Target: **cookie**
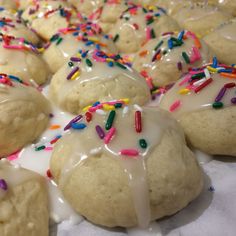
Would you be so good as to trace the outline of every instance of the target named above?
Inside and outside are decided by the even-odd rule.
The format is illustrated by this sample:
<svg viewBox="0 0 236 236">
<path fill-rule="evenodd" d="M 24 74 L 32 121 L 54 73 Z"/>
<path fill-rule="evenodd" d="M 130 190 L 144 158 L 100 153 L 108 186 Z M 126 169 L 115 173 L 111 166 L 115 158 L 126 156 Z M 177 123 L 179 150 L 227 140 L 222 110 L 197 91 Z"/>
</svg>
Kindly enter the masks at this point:
<svg viewBox="0 0 236 236">
<path fill-rule="evenodd" d="M 77 114 L 85 107 L 98 101 L 104 102 L 108 100 L 128 98 L 132 103 L 136 103 L 142 105 L 149 101 L 150 97 L 150 93 L 147 85 L 144 79 L 136 72 L 125 64 L 123 59 L 118 55 L 111 55 L 101 51 L 95 50 L 90 52 L 86 51 L 83 51 L 79 54 L 72 57 L 68 61 L 52 78 L 50 86 L 50 98 L 61 108 L 66 111 Z"/>
<path fill-rule="evenodd" d="M 4 8 L 11 9 L 16 9 L 17 8 L 16 3 L 14 0 L 0 0 L 0 6 Z"/>
<path fill-rule="evenodd" d="M 187 137 L 188 142 L 194 147 L 210 154 L 219 155 L 227 155 L 236 156 L 236 143 L 234 138 L 236 133 L 236 123 L 235 119 L 236 113 L 236 99 L 235 95 L 236 89 L 236 84 L 232 78 L 236 78 L 236 68 L 219 64 L 215 58 L 214 59 L 213 64 L 192 70 L 174 85 L 164 96 L 161 101 L 160 107 L 171 112 L 174 117 L 179 121 L 183 128 Z"/>
<path fill-rule="evenodd" d="M 41 57 L 38 50 L 34 45 L 29 42 L 25 41 L 24 38 L 16 38 L 9 36 L 2 36 L 0 39 L 0 69 L 1 73 L 6 73 L 13 74 L 25 81 L 35 83 L 39 85 L 45 83 L 48 78 L 49 70 L 46 64 Z"/>
<path fill-rule="evenodd" d="M 14 235 L 23 236 L 45 236 L 49 235 L 49 224 L 48 201 L 47 187 L 44 178 L 33 172 L 22 168 L 18 166 L 12 166 L 7 161 L 2 159 L 0 162 L 0 222 L 1 220 L 0 229 L 0 235 L 5 236 L 10 236 Z"/>
<path fill-rule="evenodd" d="M 81 22 L 77 16 L 77 12 L 69 4 L 62 0 L 58 1 L 39 1 L 33 4 L 24 10 L 22 17 L 27 23 L 27 25 L 36 31 L 39 36 L 48 41 L 54 34 L 56 34 L 59 29 L 66 28 L 72 24 Z"/>
<path fill-rule="evenodd" d="M 217 5 L 220 9 L 224 9 L 223 10 L 228 12 L 234 16 L 236 16 L 236 2 L 233 0 L 208 0 L 209 5 L 210 4 Z"/>
<path fill-rule="evenodd" d="M 108 35 L 103 35 L 100 27 L 96 24 L 89 22 L 88 23 L 80 24 L 75 27 L 66 28 L 62 30 L 50 39 L 50 44 L 46 46 L 46 49 L 43 54 L 43 57 L 49 66 L 50 70 L 54 73 L 62 67 L 68 60 L 74 54 L 80 50 L 100 49 L 107 52 L 114 53 L 118 52 L 113 42 Z"/>
<path fill-rule="evenodd" d="M 154 86 L 164 86 L 174 82 L 179 79 L 182 74 L 188 72 L 188 69 L 194 66 L 199 66 L 203 64 L 208 62 L 213 55 L 207 46 L 202 40 L 198 39 L 196 35 L 189 31 L 182 31 L 178 33 L 170 32 L 162 36 L 157 39 L 153 39 L 149 41 L 135 54 L 133 62 L 133 68 L 142 74 L 149 82 L 151 88 Z"/>
<path fill-rule="evenodd" d="M 5 35 L 17 37 L 15 38 L 23 38 L 30 42 L 34 44 L 38 44 L 39 43 L 39 39 L 38 37 L 32 30 L 28 29 L 17 15 L 13 13 L 9 10 L 2 8 L 0 10 L 0 23 L 1 21 L 0 28 L 0 33 Z"/>
<path fill-rule="evenodd" d="M 184 207 L 200 193 L 202 186 L 202 174 L 193 154 L 186 145 L 182 130 L 178 124 L 167 112 L 153 108 L 142 108 L 135 106 L 125 106 L 119 102 L 113 104 L 113 108 L 119 106 L 116 110 L 106 111 L 106 115 L 95 112 L 90 113 L 91 117 L 90 121 L 86 122 L 88 115 L 83 116 L 76 124 L 78 117 L 69 123 L 66 128 L 72 128 L 59 140 L 54 148 L 50 163 L 50 170 L 64 196 L 74 209 L 90 221 L 96 224 L 111 227 L 119 226 L 126 227 L 138 226 L 147 227 L 149 222 L 175 213 Z M 93 107 L 93 112 L 102 107 Z"/>
<path fill-rule="evenodd" d="M 1 74 L 0 77 L 0 123 L 0 157 L 5 156 L 17 151 L 23 147 L 31 142 L 35 141 L 47 127 L 49 121 L 50 107 L 49 103 L 43 95 L 39 91 L 25 83 L 19 78 L 15 76 L 11 75 Z"/>
<path fill-rule="evenodd" d="M 173 17 L 178 23 L 182 28 L 192 31 L 200 37 L 204 36 L 216 28 L 222 23 L 227 21 L 232 18 L 232 15 L 219 9 L 216 7 L 208 5 L 203 4 L 200 4 L 189 7 L 187 7 L 183 8 L 175 14 L 174 13 Z"/>
<path fill-rule="evenodd" d="M 136 5 L 134 5 L 129 7 L 126 11 L 124 11 L 120 18 L 116 23 L 109 33 L 111 34 L 116 45 L 119 51 L 123 53 L 133 53 L 137 52 L 144 43 L 151 39 L 160 36 L 164 32 L 171 31 L 175 31 L 180 29 L 177 23 L 170 17 L 163 12 L 163 10 L 156 7 L 146 7 L 146 8 Z"/>
<path fill-rule="evenodd" d="M 206 43 L 213 51 L 214 53 L 217 57 L 220 62 L 228 64 L 232 64 L 236 63 L 236 46 L 235 48 L 236 42 L 236 20 L 235 18 L 231 20 L 222 25 L 206 36 L 203 39 Z"/>
</svg>

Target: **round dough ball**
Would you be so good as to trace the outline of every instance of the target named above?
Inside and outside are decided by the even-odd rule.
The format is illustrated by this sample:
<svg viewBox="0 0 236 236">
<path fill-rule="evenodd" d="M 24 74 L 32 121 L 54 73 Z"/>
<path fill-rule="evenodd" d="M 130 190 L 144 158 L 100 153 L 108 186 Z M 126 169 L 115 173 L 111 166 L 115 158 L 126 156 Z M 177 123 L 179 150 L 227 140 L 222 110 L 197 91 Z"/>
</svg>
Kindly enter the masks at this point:
<svg viewBox="0 0 236 236">
<path fill-rule="evenodd" d="M 227 21 L 233 17 L 229 14 L 223 11 L 222 11 L 216 7 L 203 4 L 197 4 L 199 5 L 194 5 L 190 7 L 187 7 L 183 8 L 175 14 L 174 13 L 173 17 L 178 23 L 182 28 L 189 30 L 195 33 L 200 37 L 202 37 L 212 31 L 225 21 Z"/>
<path fill-rule="evenodd" d="M 112 40 L 106 35 L 102 35 L 101 29 L 97 24 L 89 23 L 80 24 L 75 27 L 72 27 L 63 31 L 63 30 L 55 35 L 50 39 L 50 44 L 43 53 L 43 57 L 49 66 L 50 70 L 54 73 L 60 69 L 68 60 L 72 56 L 74 55 L 76 51 L 79 52 L 79 50 L 89 50 L 99 48 L 105 52 L 116 53 L 118 52 Z"/>
<path fill-rule="evenodd" d="M 124 11 L 127 9 L 128 3 L 124 1 L 118 1 L 116 2 L 112 0 L 110 2 L 109 0 L 103 5 L 102 9 L 98 22 L 102 29 L 104 33 L 108 33 L 112 28 L 116 22 L 119 18 L 123 11 Z"/>
<path fill-rule="evenodd" d="M 83 59 L 81 60 L 77 57 L 73 57 L 59 70 L 54 75 L 51 81 L 50 88 L 50 97 L 58 106 L 67 111 L 77 114 L 85 107 L 98 101 L 104 102 L 108 100 L 128 98 L 130 99 L 131 103 L 136 103 L 142 105 L 148 102 L 150 98 L 150 93 L 147 85 L 144 79 L 136 72 L 122 63 L 122 59 L 115 55 L 109 57 L 108 55 L 101 51 L 96 50 L 87 53 L 85 52 L 78 56 Z"/>
<path fill-rule="evenodd" d="M 187 31 L 183 31 L 179 33 L 167 34 L 159 38 L 148 41 L 136 54 L 133 61 L 133 68 L 140 72 L 144 77 L 151 78 L 153 85 L 158 86 L 164 86 L 174 82 L 179 79 L 182 74 L 188 72 L 189 68 L 195 66 L 199 66 L 206 63 L 210 60 L 212 56 L 211 52 L 207 46 L 203 41 L 198 39 L 196 35 L 191 32 Z M 183 52 L 187 53 L 187 59 L 184 59 Z"/>
<path fill-rule="evenodd" d="M 0 120 L 0 157 L 8 155 L 20 149 L 27 144 L 36 140 L 46 128 L 49 121 L 50 107 L 49 103 L 43 95 L 39 91 L 34 88 L 15 81 L 22 81 L 18 78 L 14 76 L 1 75 L 0 78 Z"/>
<path fill-rule="evenodd" d="M 6 10 L 4 9 L 0 11 L 0 16 L 1 24 L 4 26 L 0 27 L 0 33 L 5 34 L 3 35 L 13 36 L 17 38 L 23 38 L 30 42 L 34 44 L 38 44 L 39 43 L 39 39 L 35 33 L 26 27 L 16 14 L 12 13 L 10 10 Z"/>
<path fill-rule="evenodd" d="M 18 77 L 27 82 L 31 82 L 31 81 L 35 82 L 39 85 L 45 83 L 48 78 L 49 72 L 48 67 L 39 54 L 35 53 L 37 50 L 32 44 L 24 42 L 20 39 L 16 39 L 12 37 L 3 36 L 2 41 L 0 44 L 0 69 L 1 73 L 12 74 L 16 75 Z"/>
<path fill-rule="evenodd" d="M 208 4 L 216 5 L 221 9 L 228 12 L 234 16 L 236 16 L 236 1 L 234 0 L 208 0 Z"/>
<path fill-rule="evenodd" d="M 236 63 L 236 18 L 234 18 L 234 19 L 222 25 L 212 32 L 207 35 L 203 39 L 212 50 L 217 57 L 220 62 L 227 64 L 232 64 Z"/>
<path fill-rule="evenodd" d="M 191 201 L 198 196 L 202 188 L 202 175 L 198 164 L 193 154 L 186 145 L 182 130 L 177 123 L 167 112 L 153 108 L 136 109 L 135 106 L 129 106 L 127 113 L 127 108 L 115 109 L 116 115 L 112 127 L 102 141 L 95 130 L 98 125 L 104 130 L 110 113 L 105 115 L 94 113 L 91 121 L 86 123 L 87 127 L 82 131 L 72 129 L 58 142 L 54 148 L 50 163 L 50 169 L 64 196 L 75 210 L 96 224 L 111 227 L 119 226 L 130 227 L 138 225 L 143 227 L 147 226 L 149 222 L 175 213 L 184 207 Z M 141 114 L 142 129 L 139 134 L 133 126 L 137 111 Z M 109 133 L 115 131 L 113 138 L 108 143 L 107 138 Z M 140 140 L 145 140 L 148 146 L 139 146 Z M 70 126 L 75 127 L 74 122 Z"/>
<path fill-rule="evenodd" d="M 138 51 L 143 44 L 152 38 L 155 38 L 159 36 L 163 33 L 169 31 L 173 31 L 180 30 L 178 25 L 172 18 L 168 16 L 161 10 L 156 7 L 146 8 L 145 13 L 141 6 L 134 5 L 128 8 L 121 16 L 109 33 L 112 35 L 116 45 L 120 52 L 125 53 L 134 53 Z"/>
<path fill-rule="evenodd" d="M 215 63 L 214 64 L 204 69 L 200 68 L 187 74 L 172 87 L 161 100 L 160 107 L 164 109 L 169 110 L 182 126 L 189 142 L 192 146 L 205 152 L 210 154 L 221 155 L 227 155 L 236 156 L 236 142 L 234 138 L 236 134 L 236 109 L 235 105 L 236 100 L 235 96 L 236 88 L 236 83 L 230 77 L 236 78 L 235 68 L 232 68 L 235 74 L 225 73 L 221 74 L 221 71 L 225 66 Z M 218 73 L 213 72 L 218 70 Z"/>
<path fill-rule="evenodd" d="M 78 18 L 77 13 L 72 7 L 63 0 L 57 1 L 44 1 L 46 0 L 37 2 L 30 6 L 23 12 L 22 17 L 27 23 L 30 27 L 36 31 L 39 36 L 46 40 L 48 40 L 60 29 L 66 28 L 70 25 L 76 23 L 80 23 L 80 19 Z"/>
<path fill-rule="evenodd" d="M 68 0 L 68 2 L 76 7 L 78 11 L 79 12 L 87 17 L 91 17 L 103 6 L 104 2 L 103 0 Z"/>
<path fill-rule="evenodd" d="M 7 161 L 2 159 L 0 162 L 0 178 L 1 184 L 4 183 L 4 187 L 0 189 L 0 235 L 5 236 L 11 236 L 15 235 L 20 236 L 45 236 L 49 234 L 49 224 L 48 201 L 47 186 L 44 178 L 37 174 L 31 171 L 15 166 L 10 165 Z"/>
<path fill-rule="evenodd" d="M 0 0 L 0 6 L 8 9 L 16 9 L 17 8 L 16 3 L 14 0 Z"/>
</svg>

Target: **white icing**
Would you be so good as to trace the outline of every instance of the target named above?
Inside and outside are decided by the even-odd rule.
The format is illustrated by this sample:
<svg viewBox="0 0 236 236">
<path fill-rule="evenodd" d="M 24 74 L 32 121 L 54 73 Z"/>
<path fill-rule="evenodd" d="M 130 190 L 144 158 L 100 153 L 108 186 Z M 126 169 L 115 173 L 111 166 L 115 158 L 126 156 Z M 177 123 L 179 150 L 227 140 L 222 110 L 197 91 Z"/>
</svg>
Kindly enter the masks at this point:
<svg viewBox="0 0 236 236">
<path fill-rule="evenodd" d="M 232 21 L 231 23 L 224 25 L 217 30 L 215 31 L 220 34 L 220 36 L 227 39 L 235 42 L 236 40 L 236 20 Z"/>
</svg>

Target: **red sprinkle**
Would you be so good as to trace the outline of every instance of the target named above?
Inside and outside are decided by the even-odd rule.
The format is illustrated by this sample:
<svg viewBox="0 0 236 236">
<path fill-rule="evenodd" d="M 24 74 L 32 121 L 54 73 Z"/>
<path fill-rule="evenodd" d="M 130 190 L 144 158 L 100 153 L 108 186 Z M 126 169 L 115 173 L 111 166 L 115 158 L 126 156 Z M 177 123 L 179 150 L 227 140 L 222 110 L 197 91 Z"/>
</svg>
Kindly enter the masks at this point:
<svg viewBox="0 0 236 236">
<path fill-rule="evenodd" d="M 46 173 L 48 178 L 52 178 L 53 177 L 51 172 L 49 168 Z"/>
<path fill-rule="evenodd" d="M 234 83 L 228 83 L 223 86 L 226 88 L 232 88 L 236 86 L 236 84 Z"/>
<path fill-rule="evenodd" d="M 210 84 L 213 80 L 214 79 L 210 78 L 208 79 L 196 88 L 194 90 L 195 93 L 197 93 Z"/>
<path fill-rule="evenodd" d="M 135 114 L 135 129 L 137 133 L 141 133 L 142 131 L 142 122 L 141 111 L 136 111 Z"/>
<path fill-rule="evenodd" d="M 86 112 L 85 115 L 87 123 L 88 121 L 89 123 L 92 119 L 92 114 L 90 112 Z"/>
</svg>

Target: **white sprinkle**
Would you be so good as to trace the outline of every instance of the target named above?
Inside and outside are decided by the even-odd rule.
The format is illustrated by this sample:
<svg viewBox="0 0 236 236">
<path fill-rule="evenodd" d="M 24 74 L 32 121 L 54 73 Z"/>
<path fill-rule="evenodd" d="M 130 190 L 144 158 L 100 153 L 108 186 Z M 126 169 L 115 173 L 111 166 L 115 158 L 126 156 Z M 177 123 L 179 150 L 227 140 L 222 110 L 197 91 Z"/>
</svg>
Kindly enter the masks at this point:
<svg viewBox="0 0 236 236">
<path fill-rule="evenodd" d="M 140 111 L 142 112 L 143 110 L 139 105 L 135 104 L 134 105 L 135 110 Z"/>
<path fill-rule="evenodd" d="M 123 112 L 123 116 L 128 113 L 129 109 L 128 105 L 127 107 L 126 105 L 123 109 L 122 114 Z"/>
<path fill-rule="evenodd" d="M 15 169 L 20 169 L 21 167 L 21 165 L 19 164 L 15 164 L 13 165 Z"/>
<path fill-rule="evenodd" d="M 40 87 L 39 86 L 33 79 L 30 79 L 30 83 L 36 88 Z"/>
<path fill-rule="evenodd" d="M 97 109 L 96 112 L 97 114 L 102 115 L 106 115 L 107 114 L 104 110 L 100 109 Z"/>
<path fill-rule="evenodd" d="M 197 86 L 201 84 L 206 81 L 206 78 L 202 78 L 202 79 L 197 81 L 192 84 L 195 86 Z"/>
<path fill-rule="evenodd" d="M 204 70 L 204 71 L 206 79 L 209 79 L 211 76 L 209 71 L 206 67 Z"/>
<path fill-rule="evenodd" d="M 101 148 L 95 148 L 91 150 L 90 153 L 91 155 L 95 155 L 101 153 Z"/>
</svg>

